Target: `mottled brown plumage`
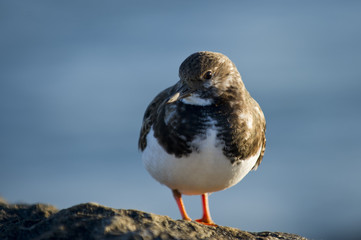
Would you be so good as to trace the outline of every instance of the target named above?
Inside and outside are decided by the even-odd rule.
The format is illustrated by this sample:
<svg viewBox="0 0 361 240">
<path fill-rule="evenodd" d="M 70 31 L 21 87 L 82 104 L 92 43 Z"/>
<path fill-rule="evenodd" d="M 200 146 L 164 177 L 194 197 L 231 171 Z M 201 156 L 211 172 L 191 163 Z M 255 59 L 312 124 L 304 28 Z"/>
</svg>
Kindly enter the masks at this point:
<svg viewBox="0 0 361 240">
<path fill-rule="evenodd" d="M 160 92 L 149 105 L 145 112 L 138 145 L 142 153 L 143 162 L 148 171 L 155 179 L 171 188 L 181 213 L 183 220 L 190 220 L 186 212 L 181 198 L 182 194 L 194 195 L 201 193 L 204 213 L 202 219 L 196 221 L 206 224 L 214 224 L 209 214 L 207 193 L 223 190 L 237 183 L 252 169 L 257 169 L 261 162 L 264 155 L 266 140 L 265 135 L 266 125 L 263 113 L 257 102 L 252 98 L 242 82 L 240 74 L 234 64 L 227 57 L 220 53 L 208 52 L 198 52 L 189 56 L 181 65 L 179 71 L 180 80 L 174 85 Z"/>
<path fill-rule="evenodd" d="M 180 157 L 188 154 L 191 150 L 184 139 L 177 137 L 176 129 L 170 133 L 165 130 L 166 126 L 164 120 L 167 109 L 177 108 L 183 113 L 178 115 L 181 118 L 189 118 L 189 115 L 202 113 L 214 115 L 217 119 L 221 129 L 219 136 L 225 141 L 224 153 L 232 163 L 246 158 L 251 155 L 255 154 L 259 147 L 262 146 L 261 153 L 255 167 L 256 169 L 261 162 L 264 154 L 266 141 L 265 134 L 266 125 L 264 116 L 258 104 L 250 95 L 246 89 L 234 64 L 223 54 L 210 52 L 201 52 L 193 54 L 189 57 L 181 64 L 179 72 L 180 80 L 173 86 L 166 89 L 159 93 L 149 105 L 145 112 L 139 140 L 139 148 L 142 152 L 147 145 L 146 136 L 149 132 L 152 126 L 159 130 L 154 133 L 159 137 L 159 141 L 168 153 L 172 153 Z M 210 106 L 188 106 L 179 101 L 168 103 L 169 99 L 180 91 L 189 91 L 199 94 L 203 99 L 212 98 L 214 103 Z M 210 70 L 213 72 L 213 76 L 216 76 L 217 80 L 214 85 L 207 88 L 203 86 L 205 82 L 203 75 Z M 243 115 L 250 115 L 253 119 L 251 128 L 247 125 L 248 118 L 239 118 Z M 192 127 L 188 122 L 177 127 L 187 131 L 193 130 L 188 128 Z M 187 142 L 192 141 L 194 134 L 187 135 Z M 192 117 L 188 120 L 192 121 Z"/>
</svg>

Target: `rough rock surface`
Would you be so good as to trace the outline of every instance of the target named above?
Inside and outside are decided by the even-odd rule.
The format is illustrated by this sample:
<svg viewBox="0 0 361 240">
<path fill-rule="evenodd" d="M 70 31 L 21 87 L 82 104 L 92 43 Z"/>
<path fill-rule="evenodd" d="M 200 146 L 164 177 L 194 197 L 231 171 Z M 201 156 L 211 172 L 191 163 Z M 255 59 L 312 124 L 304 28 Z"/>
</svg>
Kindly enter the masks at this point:
<svg viewBox="0 0 361 240">
<path fill-rule="evenodd" d="M 93 203 L 82 204 L 58 211 L 55 207 L 49 205 L 39 204 L 30 205 L 24 204 L 8 204 L 4 201 L 0 201 L 0 239 L 35 239 L 39 240 L 44 239 L 160 239 L 185 239 L 189 240 L 194 239 L 226 239 L 273 240 L 277 239 L 304 240 L 305 238 L 292 234 L 277 232 L 258 232 L 258 233 L 242 231 L 234 228 L 218 226 L 218 227 L 207 226 L 194 222 L 189 222 L 181 220 L 174 220 L 166 216 L 161 216 L 149 213 L 133 210 L 114 209 L 106 207 Z"/>
</svg>

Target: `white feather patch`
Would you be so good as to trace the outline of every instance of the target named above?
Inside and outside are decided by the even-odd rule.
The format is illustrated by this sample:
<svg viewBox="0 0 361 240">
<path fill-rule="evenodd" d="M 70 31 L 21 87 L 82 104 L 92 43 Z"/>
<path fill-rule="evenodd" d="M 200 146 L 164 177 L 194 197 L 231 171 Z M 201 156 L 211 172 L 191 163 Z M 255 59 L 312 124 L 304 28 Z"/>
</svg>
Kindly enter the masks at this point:
<svg viewBox="0 0 361 240">
<path fill-rule="evenodd" d="M 212 105 L 213 101 L 212 99 L 204 99 L 199 97 L 199 95 L 195 94 L 193 94 L 188 97 L 182 99 L 182 102 L 186 104 L 202 106 Z"/>
<path fill-rule="evenodd" d="M 142 159 L 145 166 L 148 171 L 156 180 L 172 189 L 176 189 L 183 194 L 190 195 L 198 195 L 211 192 L 219 191 L 230 187 L 242 180 L 255 165 L 260 154 L 261 147 L 255 155 L 234 164 L 231 164 L 230 160 L 225 157 L 222 150 L 223 144 L 216 140 L 217 132 L 214 128 L 208 130 L 205 139 L 197 138 L 191 143 L 198 146 L 199 152 L 194 151 L 186 157 L 177 158 L 173 155 L 168 154 L 159 144 L 154 135 L 153 129 L 147 134 L 147 146 L 142 155 Z"/>
<path fill-rule="evenodd" d="M 247 125 L 248 128 L 251 129 L 252 129 L 253 125 L 253 118 L 251 114 L 245 114 L 243 113 L 239 115 L 240 118 L 246 121 Z"/>
</svg>

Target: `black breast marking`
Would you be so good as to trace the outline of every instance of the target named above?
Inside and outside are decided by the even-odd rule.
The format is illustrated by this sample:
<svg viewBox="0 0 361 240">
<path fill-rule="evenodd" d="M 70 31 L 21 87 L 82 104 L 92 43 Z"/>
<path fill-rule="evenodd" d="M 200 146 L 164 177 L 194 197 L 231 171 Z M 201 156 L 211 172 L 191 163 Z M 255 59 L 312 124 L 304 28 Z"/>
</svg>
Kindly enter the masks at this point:
<svg viewBox="0 0 361 240">
<path fill-rule="evenodd" d="M 168 154 L 173 154 L 177 157 L 187 156 L 193 151 L 199 151 L 195 146 L 191 146 L 192 141 L 197 137 L 206 137 L 206 131 L 213 123 L 218 130 L 217 138 L 224 144 L 223 151 L 224 155 L 233 163 L 240 161 L 256 154 L 260 147 L 262 147 L 260 156 L 255 167 L 259 165 L 263 157 L 265 146 L 265 120 L 257 103 L 250 96 L 242 99 L 237 91 L 229 91 L 229 95 L 217 98 L 213 98 L 213 105 L 201 106 L 185 104 L 179 101 L 169 104 L 165 104 L 166 96 L 174 94 L 172 91 L 169 95 L 170 87 L 158 95 L 147 108 L 139 140 L 139 148 L 143 151 L 147 144 L 146 137 L 152 126 L 154 131 L 154 135 L 157 139 L 160 145 L 166 150 Z M 252 124 L 248 124 L 247 116 L 252 117 Z M 246 118 L 239 117 L 244 114 Z"/>
<path fill-rule="evenodd" d="M 223 152 L 226 157 L 233 163 L 247 158 L 257 153 L 262 144 L 262 131 L 263 127 L 261 126 L 256 112 L 250 110 L 245 106 L 240 104 L 231 106 L 230 102 L 215 99 L 215 104 L 204 106 L 189 105 L 181 102 L 176 102 L 174 106 L 167 105 L 168 111 L 164 108 L 160 113 L 157 120 L 154 125 L 154 134 L 158 141 L 169 154 L 173 154 L 177 157 L 188 156 L 193 150 L 198 151 L 190 143 L 197 137 L 206 137 L 206 131 L 213 123 L 218 131 L 217 138 L 224 143 Z M 243 119 L 238 116 L 242 113 L 252 116 L 252 127 L 248 126 L 247 119 Z M 165 115 L 171 113 L 171 117 Z M 162 120 L 167 118 L 167 121 Z"/>
<path fill-rule="evenodd" d="M 153 126 L 154 131 L 154 135 L 158 140 L 159 144 L 170 154 L 173 154 L 177 157 L 187 156 L 193 151 L 198 151 L 198 149 L 189 144 L 197 137 L 206 137 L 207 128 L 211 126 L 209 119 L 208 111 L 209 106 L 203 106 L 189 105 L 178 101 L 176 102 L 165 106 L 159 114 Z"/>
</svg>

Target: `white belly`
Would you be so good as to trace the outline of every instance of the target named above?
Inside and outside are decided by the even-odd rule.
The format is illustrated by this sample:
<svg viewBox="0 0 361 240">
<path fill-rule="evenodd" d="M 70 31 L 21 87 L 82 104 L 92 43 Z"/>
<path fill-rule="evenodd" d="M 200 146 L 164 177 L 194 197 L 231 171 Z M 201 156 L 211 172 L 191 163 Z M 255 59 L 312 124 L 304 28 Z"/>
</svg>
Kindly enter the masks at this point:
<svg viewBox="0 0 361 240">
<path fill-rule="evenodd" d="M 207 138 L 203 140 L 196 139 L 192 142 L 199 147 L 199 152 L 194 152 L 186 157 L 177 158 L 173 155 L 168 154 L 159 144 L 155 136 L 152 128 L 147 137 L 147 146 L 142 155 L 142 159 L 145 166 L 148 171 L 156 180 L 172 189 L 176 189 L 183 194 L 190 195 L 196 195 L 223 190 L 232 186 L 239 182 L 254 166 L 260 154 L 261 147 L 256 155 L 233 164 L 223 154 L 222 149 L 223 145 L 216 142 L 216 130 L 208 130 L 207 134 Z"/>
</svg>

